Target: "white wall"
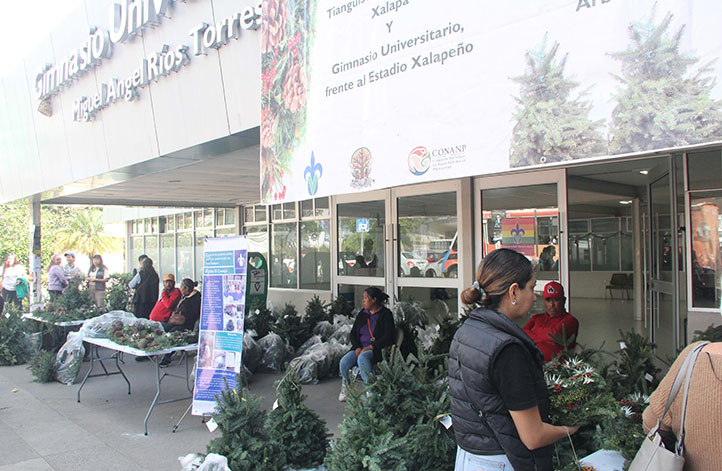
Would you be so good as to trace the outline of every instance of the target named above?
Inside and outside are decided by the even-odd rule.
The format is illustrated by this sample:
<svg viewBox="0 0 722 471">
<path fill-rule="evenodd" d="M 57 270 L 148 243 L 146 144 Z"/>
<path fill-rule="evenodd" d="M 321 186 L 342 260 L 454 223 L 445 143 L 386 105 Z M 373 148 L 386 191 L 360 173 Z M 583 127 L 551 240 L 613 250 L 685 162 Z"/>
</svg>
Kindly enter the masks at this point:
<svg viewBox="0 0 722 471">
<path fill-rule="evenodd" d="M 45 64 L 60 64 L 76 49 L 81 48 L 92 26 L 109 31 L 110 9 L 115 0 L 87 0 L 51 31 L 36 31 L 28 24 L 28 34 L 46 35 L 39 45 L 0 82 L 0 202 L 10 201 L 100 175 L 112 179 L 133 177 L 108 173 L 258 126 L 260 122 L 260 31 L 242 30 L 239 39 L 232 39 L 218 50 L 212 48 L 197 56 L 190 52 L 191 61 L 178 70 L 146 85 L 132 101 L 119 100 L 97 113 L 90 122 L 73 122 L 73 104 L 77 99 L 94 95 L 113 78 L 124 80 L 150 55 L 161 51 L 165 43 L 173 49 L 181 45 L 192 46 L 191 29 L 201 23 L 213 24 L 218 20 L 257 4 L 257 0 L 202 0 L 191 2 L 175 2 L 169 18 L 163 18 L 156 28 L 145 28 L 140 36 L 113 45 L 111 56 L 50 98 L 52 116 L 46 116 L 37 111 L 39 103 L 35 95 L 35 78 Z"/>
<path fill-rule="evenodd" d="M 632 272 L 608 271 L 597 271 L 593 272 L 579 271 L 570 271 L 570 284 L 569 293 L 567 293 L 567 298 L 572 298 L 576 297 L 585 298 L 603 298 L 607 295 L 606 288 L 611 278 L 614 273 L 623 273 L 627 274 Z M 624 294 L 619 290 L 614 290 L 614 297 Z M 633 296 L 633 290 L 630 290 L 630 296 Z"/>
</svg>

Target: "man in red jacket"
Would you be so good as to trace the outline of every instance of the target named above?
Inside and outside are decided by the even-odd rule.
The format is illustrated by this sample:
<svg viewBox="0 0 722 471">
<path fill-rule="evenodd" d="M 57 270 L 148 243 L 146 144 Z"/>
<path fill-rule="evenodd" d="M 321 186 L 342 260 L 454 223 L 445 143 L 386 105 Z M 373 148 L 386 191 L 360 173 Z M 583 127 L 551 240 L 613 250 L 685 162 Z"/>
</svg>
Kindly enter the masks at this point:
<svg viewBox="0 0 722 471">
<path fill-rule="evenodd" d="M 523 329 L 536 344 L 544 355 L 544 362 L 549 361 L 565 348 L 551 339 L 551 335 L 561 335 L 563 326 L 567 340 L 573 336 L 574 341 L 567 347 L 572 350 L 576 345 L 576 339 L 579 325 L 578 320 L 565 310 L 566 299 L 562 285 L 555 281 L 551 281 L 545 285 L 543 296 L 546 312 L 534 315 L 528 322 Z"/>
<path fill-rule="evenodd" d="M 173 274 L 166 274 L 163 278 L 164 289 L 161 293 L 160 298 L 155 305 L 150 314 L 150 320 L 161 322 L 167 322 L 171 314 L 178 304 L 181 298 L 181 293 L 179 289 L 175 287 L 175 278 Z"/>
</svg>

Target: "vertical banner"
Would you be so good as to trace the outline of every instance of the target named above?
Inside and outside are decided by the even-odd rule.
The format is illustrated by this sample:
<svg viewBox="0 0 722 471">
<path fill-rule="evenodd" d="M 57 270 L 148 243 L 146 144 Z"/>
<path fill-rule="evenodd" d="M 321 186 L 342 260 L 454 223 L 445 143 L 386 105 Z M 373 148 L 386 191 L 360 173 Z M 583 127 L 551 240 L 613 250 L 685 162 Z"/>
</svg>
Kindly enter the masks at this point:
<svg viewBox="0 0 722 471">
<path fill-rule="evenodd" d="M 215 409 L 215 398 L 223 389 L 236 387 L 238 374 L 242 371 L 241 359 L 244 324 L 248 243 L 245 236 L 205 239 L 204 248 L 203 287 L 197 362 L 192 414 L 197 415 L 211 414 Z"/>
</svg>

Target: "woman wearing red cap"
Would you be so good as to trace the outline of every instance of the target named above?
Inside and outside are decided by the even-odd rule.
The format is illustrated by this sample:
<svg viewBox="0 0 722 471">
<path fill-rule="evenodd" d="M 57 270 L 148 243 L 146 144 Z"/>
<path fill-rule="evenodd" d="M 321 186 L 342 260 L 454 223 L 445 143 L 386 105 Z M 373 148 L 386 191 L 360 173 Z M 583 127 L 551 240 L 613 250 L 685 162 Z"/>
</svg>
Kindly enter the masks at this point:
<svg viewBox="0 0 722 471">
<path fill-rule="evenodd" d="M 574 348 L 579 325 L 578 320 L 566 311 L 564 306 L 566 301 L 562 285 L 554 280 L 545 285 L 544 289 L 543 298 L 546 308 L 546 312 L 532 316 L 523 329 L 536 344 L 543 354 L 545 362 L 551 361 L 553 357 L 562 351 L 564 347 L 553 340 L 551 336 L 561 335 L 563 329 L 566 338 L 575 337 L 569 348 Z"/>
</svg>

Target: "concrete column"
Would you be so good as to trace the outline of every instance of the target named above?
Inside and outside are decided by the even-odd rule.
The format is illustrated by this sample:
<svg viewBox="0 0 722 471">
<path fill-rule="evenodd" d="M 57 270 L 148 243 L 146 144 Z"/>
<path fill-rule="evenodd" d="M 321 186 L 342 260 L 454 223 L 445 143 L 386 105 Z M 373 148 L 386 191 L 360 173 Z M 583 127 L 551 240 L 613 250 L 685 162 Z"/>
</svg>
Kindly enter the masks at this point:
<svg viewBox="0 0 722 471">
<path fill-rule="evenodd" d="M 41 248 L 41 202 L 40 195 L 36 194 L 30 198 L 31 220 L 29 234 L 30 240 L 29 263 L 29 267 L 33 280 L 30 284 L 30 304 L 40 303 L 41 299 L 41 275 L 42 271 Z"/>
<path fill-rule="evenodd" d="M 641 223 L 640 198 L 634 198 L 632 208 L 632 212 L 634 247 L 634 313 L 636 321 L 643 321 L 644 297 L 645 295 L 644 278 L 643 274 L 645 269 L 643 262 L 643 251 Z"/>
</svg>

